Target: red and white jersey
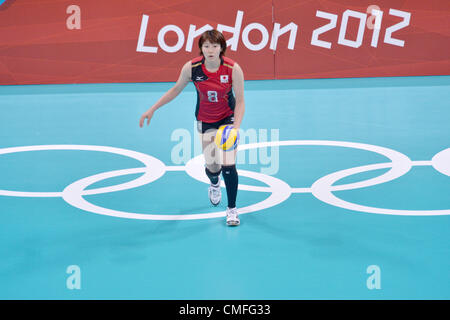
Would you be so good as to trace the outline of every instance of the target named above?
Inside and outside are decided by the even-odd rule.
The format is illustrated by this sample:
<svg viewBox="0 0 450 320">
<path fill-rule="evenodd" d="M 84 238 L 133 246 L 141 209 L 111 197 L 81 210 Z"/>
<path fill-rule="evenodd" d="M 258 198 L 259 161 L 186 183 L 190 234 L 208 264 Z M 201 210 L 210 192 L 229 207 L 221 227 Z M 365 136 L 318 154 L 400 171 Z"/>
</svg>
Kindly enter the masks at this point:
<svg viewBox="0 0 450 320">
<path fill-rule="evenodd" d="M 204 63 L 205 57 L 201 56 L 191 60 L 192 68 L 192 80 L 197 90 L 197 104 L 195 114 L 198 121 L 209 123 L 217 122 L 234 114 L 235 102 L 235 98 L 232 89 L 232 70 L 235 62 L 229 58 L 221 57 L 221 64 L 217 71 L 212 73 L 207 70 Z"/>
</svg>

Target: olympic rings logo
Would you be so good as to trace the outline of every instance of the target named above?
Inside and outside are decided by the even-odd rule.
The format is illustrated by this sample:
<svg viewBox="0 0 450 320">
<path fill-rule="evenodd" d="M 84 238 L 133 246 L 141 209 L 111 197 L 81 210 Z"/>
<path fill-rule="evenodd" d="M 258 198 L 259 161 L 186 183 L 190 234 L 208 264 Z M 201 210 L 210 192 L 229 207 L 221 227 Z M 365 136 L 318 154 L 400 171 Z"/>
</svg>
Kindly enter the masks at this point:
<svg viewBox="0 0 450 320">
<path fill-rule="evenodd" d="M 430 161 L 412 161 L 406 155 L 394 150 L 378 146 L 353 142 L 314 140 L 286 140 L 245 144 L 238 146 L 239 151 L 257 148 L 262 148 L 278 146 L 329 146 L 350 148 L 374 152 L 388 158 L 389 162 L 360 166 L 335 172 L 322 177 L 317 180 L 309 187 L 290 186 L 285 182 L 275 177 L 261 173 L 244 170 L 238 170 L 239 175 L 264 182 L 267 187 L 240 184 L 238 189 L 270 194 L 265 200 L 239 209 L 240 214 L 255 212 L 275 206 L 283 202 L 296 193 L 310 193 L 319 200 L 330 205 L 354 211 L 369 213 L 412 216 L 449 215 L 450 209 L 436 210 L 400 210 L 365 206 L 343 200 L 334 195 L 333 191 L 350 190 L 372 186 L 391 181 L 405 175 L 413 166 L 431 166 L 439 172 L 450 177 L 450 147 L 436 154 Z M 167 166 L 156 158 L 146 154 L 125 149 L 104 146 L 82 145 L 37 145 L 32 146 L 13 147 L 0 149 L 0 155 L 22 152 L 50 150 L 76 150 L 105 152 L 129 157 L 141 162 L 145 166 L 141 167 L 104 172 L 81 179 L 70 184 L 62 192 L 33 192 L 0 190 L 0 196 L 27 197 L 61 197 L 69 204 L 84 211 L 121 218 L 151 220 L 191 220 L 224 217 L 226 211 L 206 213 L 194 213 L 183 215 L 138 213 L 119 211 L 98 206 L 87 201 L 83 196 L 121 191 L 139 187 L 152 182 L 162 177 L 167 171 L 183 171 L 196 180 L 210 184 L 204 173 L 204 159 L 202 154 L 189 160 L 185 166 Z M 353 175 L 379 169 L 389 169 L 388 171 L 374 178 L 349 184 L 333 185 L 340 180 Z M 93 184 L 111 178 L 133 174 L 144 173 L 132 181 L 107 187 L 85 190 Z"/>
</svg>

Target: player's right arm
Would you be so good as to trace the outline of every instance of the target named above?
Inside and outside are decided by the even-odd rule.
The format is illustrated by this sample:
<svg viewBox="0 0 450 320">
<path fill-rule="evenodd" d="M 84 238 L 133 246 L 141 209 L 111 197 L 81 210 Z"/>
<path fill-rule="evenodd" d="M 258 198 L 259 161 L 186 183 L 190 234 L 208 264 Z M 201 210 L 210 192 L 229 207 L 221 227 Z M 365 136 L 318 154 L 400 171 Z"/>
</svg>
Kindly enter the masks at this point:
<svg viewBox="0 0 450 320">
<path fill-rule="evenodd" d="M 147 125 L 149 124 L 152 117 L 155 111 L 164 105 L 168 103 L 174 99 L 184 89 L 191 79 L 191 61 L 188 61 L 182 68 L 178 79 L 175 85 L 170 89 L 150 108 L 141 116 L 139 124 L 141 128 L 147 118 Z"/>
</svg>

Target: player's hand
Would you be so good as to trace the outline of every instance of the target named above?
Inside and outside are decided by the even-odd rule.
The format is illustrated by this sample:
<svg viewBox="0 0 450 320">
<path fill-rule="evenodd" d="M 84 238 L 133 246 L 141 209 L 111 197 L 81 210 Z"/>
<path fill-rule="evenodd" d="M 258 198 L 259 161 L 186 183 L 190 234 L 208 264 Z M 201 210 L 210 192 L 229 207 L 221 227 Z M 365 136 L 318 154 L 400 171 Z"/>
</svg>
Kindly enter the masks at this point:
<svg viewBox="0 0 450 320">
<path fill-rule="evenodd" d="M 147 111 L 142 115 L 140 119 L 139 126 L 142 128 L 144 124 L 146 118 L 147 120 L 147 125 L 151 124 L 150 123 L 150 121 L 153 115 L 153 111 L 147 110 L 149 111 Z"/>
</svg>

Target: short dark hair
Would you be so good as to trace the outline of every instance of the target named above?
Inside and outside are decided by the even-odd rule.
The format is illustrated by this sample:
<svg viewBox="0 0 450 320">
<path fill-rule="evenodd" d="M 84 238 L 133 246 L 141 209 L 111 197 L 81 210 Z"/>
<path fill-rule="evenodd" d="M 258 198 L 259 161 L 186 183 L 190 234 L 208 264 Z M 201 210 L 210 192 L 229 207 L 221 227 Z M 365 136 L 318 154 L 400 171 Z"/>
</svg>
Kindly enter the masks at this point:
<svg viewBox="0 0 450 320">
<path fill-rule="evenodd" d="M 220 56 L 226 55 L 225 54 L 227 46 L 226 41 L 222 33 L 214 29 L 215 30 L 209 30 L 204 32 L 200 37 L 198 43 L 200 51 L 200 55 L 203 55 L 202 50 L 203 42 L 208 41 L 213 44 L 220 44 L 221 48 L 221 51 Z"/>
</svg>

